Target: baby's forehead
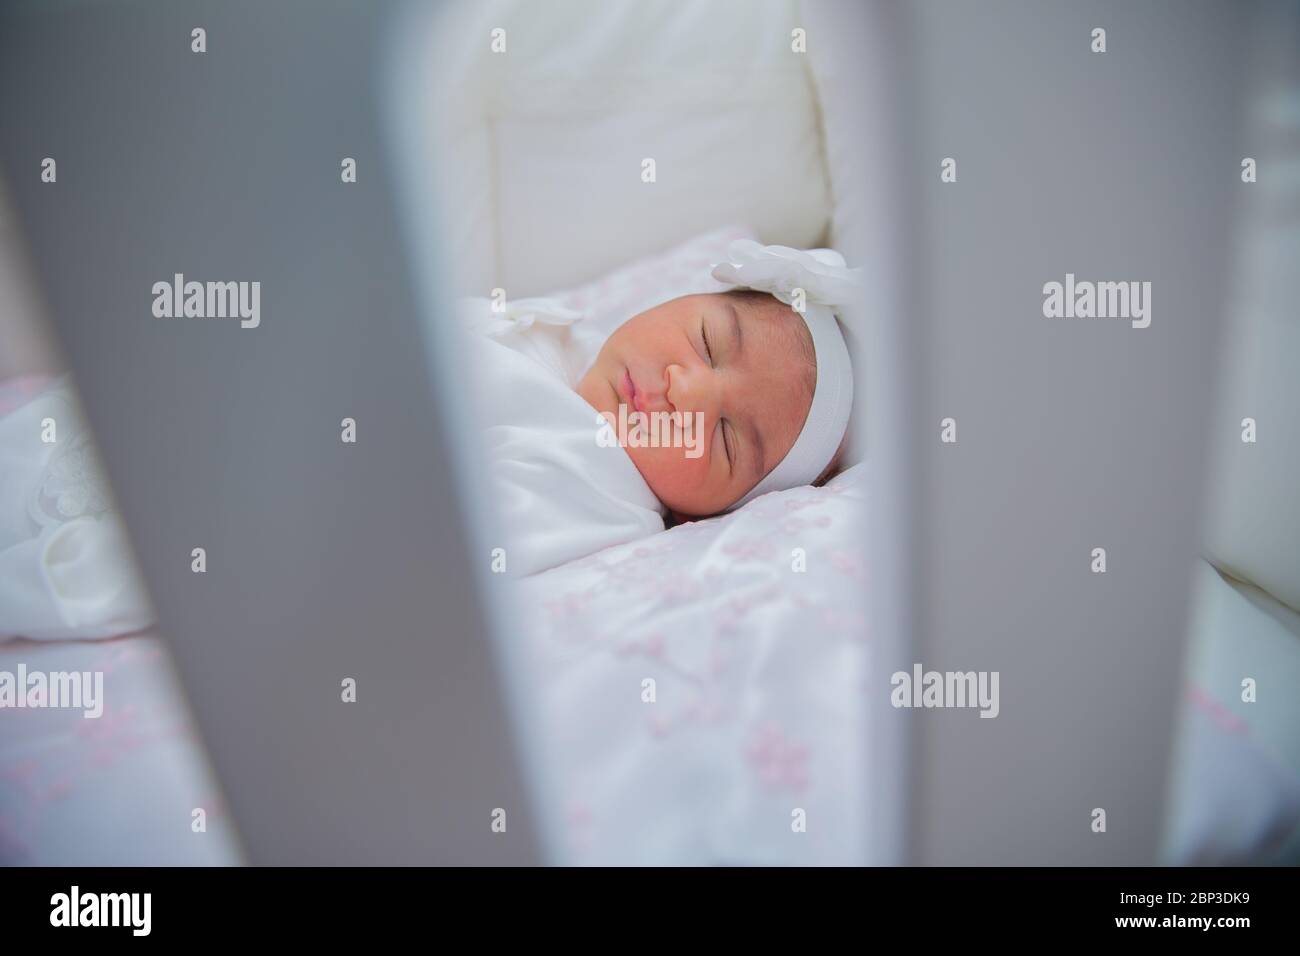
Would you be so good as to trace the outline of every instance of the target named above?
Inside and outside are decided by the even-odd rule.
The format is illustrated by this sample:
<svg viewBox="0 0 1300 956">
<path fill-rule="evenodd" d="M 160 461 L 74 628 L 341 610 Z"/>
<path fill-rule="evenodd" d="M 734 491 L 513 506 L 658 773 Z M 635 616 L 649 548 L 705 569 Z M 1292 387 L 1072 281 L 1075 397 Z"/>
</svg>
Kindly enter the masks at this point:
<svg viewBox="0 0 1300 956">
<path fill-rule="evenodd" d="M 794 357 L 801 360 L 814 361 L 812 337 L 806 325 L 793 308 L 766 293 L 752 292 L 724 293 L 719 296 L 736 308 L 741 321 L 745 323 L 747 332 L 753 329 L 769 346 L 788 349 L 793 345 L 798 346 Z"/>
</svg>

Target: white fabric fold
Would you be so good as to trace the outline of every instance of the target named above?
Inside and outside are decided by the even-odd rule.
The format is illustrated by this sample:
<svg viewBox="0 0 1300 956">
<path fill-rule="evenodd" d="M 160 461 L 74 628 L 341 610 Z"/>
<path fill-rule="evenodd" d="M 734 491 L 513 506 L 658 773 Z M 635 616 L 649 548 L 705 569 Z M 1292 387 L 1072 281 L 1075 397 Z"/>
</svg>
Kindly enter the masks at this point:
<svg viewBox="0 0 1300 956">
<path fill-rule="evenodd" d="M 495 305 L 491 299 L 480 297 L 468 297 L 458 300 L 457 313 L 462 326 L 473 336 L 486 336 L 534 360 L 557 375 L 570 387 L 574 387 L 589 364 L 570 333 L 570 326 L 586 317 L 585 313 L 568 308 L 554 299 L 540 297 L 501 301 Z"/>
</svg>

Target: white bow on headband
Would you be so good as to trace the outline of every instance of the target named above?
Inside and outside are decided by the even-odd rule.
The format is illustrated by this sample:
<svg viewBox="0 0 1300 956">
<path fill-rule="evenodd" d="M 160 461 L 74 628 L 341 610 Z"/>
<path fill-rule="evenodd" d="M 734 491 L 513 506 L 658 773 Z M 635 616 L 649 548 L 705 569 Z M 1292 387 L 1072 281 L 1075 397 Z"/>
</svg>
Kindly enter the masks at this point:
<svg viewBox="0 0 1300 956">
<path fill-rule="evenodd" d="M 862 269 L 849 269 L 842 255 L 831 249 L 800 250 L 777 245 L 764 246 L 753 240 L 743 239 L 732 242 L 728 248 L 728 261 L 714 266 L 712 275 L 721 281 L 768 293 L 788 305 L 794 304 L 796 290 L 803 289 L 806 301 L 834 307 L 850 303 L 860 290 Z"/>
</svg>

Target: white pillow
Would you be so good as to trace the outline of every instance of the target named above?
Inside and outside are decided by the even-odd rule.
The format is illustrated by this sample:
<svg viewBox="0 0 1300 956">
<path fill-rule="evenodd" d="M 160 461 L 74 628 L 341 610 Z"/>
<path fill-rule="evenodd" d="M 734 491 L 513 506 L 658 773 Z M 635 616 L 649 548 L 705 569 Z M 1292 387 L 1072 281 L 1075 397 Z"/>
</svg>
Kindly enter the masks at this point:
<svg viewBox="0 0 1300 956">
<path fill-rule="evenodd" d="M 499 286 L 515 299 L 592 279 L 624 262 L 725 223 L 746 223 L 763 242 L 804 247 L 822 245 L 831 209 L 816 104 L 805 55 L 791 51 L 791 32 L 799 23 L 791 0 L 706 0 L 531 3 L 499 0 L 455 7 L 435 26 L 426 83 L 447 214 L 463 264 L 457 275 L 459 294 L 484 295 Z M 655 182 L 642 182 L 644 159 L 655 160 Z M 495 29 L 504 30 L 505 53 L 491 52 Z"/>
</svg>

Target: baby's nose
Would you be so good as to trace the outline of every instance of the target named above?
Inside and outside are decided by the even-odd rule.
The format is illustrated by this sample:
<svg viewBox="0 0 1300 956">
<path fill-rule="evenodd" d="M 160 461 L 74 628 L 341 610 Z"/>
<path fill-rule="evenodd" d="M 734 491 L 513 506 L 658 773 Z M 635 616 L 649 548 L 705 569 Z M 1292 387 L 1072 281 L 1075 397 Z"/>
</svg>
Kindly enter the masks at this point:
<svg viewBox="0 0 1300 956">
<path fill-rule="evenodd" d="M 704 376 L 679 365 L 671 365 L 667 371 L 667 383 L 666 398 L 671 411 L 678 411 L 686 413 L 709 412 L 710 392 Z"/>
</svg>

